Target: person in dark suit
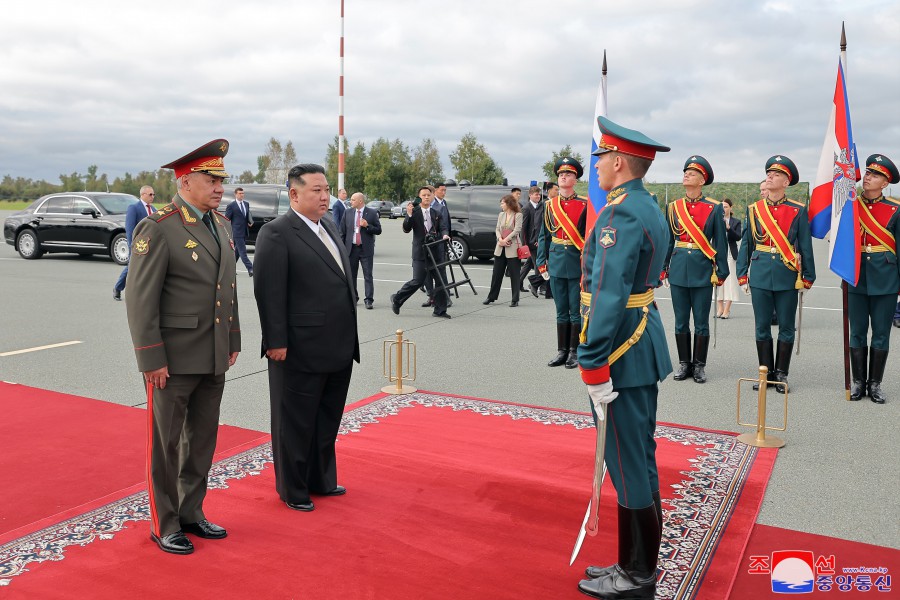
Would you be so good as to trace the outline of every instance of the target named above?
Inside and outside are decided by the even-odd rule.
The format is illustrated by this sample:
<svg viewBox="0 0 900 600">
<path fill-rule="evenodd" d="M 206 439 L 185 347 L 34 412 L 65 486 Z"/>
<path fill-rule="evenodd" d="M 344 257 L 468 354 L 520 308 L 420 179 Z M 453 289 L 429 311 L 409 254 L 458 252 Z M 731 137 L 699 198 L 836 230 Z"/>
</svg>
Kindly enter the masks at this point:
<svg viewBox="0 0 900 600">
<path fill-rule="evenodd" d="M 445 224 L 449 232 L 451 225 L 451 219 L 448 207 L 445 199 L 446 189 L 446 183 L 440 182 L 434 186 L 432 207 L 439 212 L 441 218 L 441 222 Z M 424 307 L 433 306 L 433 277 L 426 278 L 425 290 L 428 295 L 428 300 L 422 306 Z M 447 295 L 447 308 L 451 307 L 453 303 L 448 291 L 444 293 Z"/>
<path fill-rule="evenodd" d="M 148 490 L 151 524 L 151 538 L 163 551 L 175 554 L 191 554 L 195 548 L 185 533 L 208 539 L 226 538 L 227 530 L 206 520 L 202 506 L 216 443 L 221 401 L 227 369 L 235 363 L 241 346 L 234 262 L 231 258 L 231 232 L 226 220 L 217 212 L 224 190 L 222 180 L 227 177 L 222 160 L 228 149 L 228 141 L 218 138 L 162 168 L 174 168 L 178 192 L 170 204 L 140 221 L 133 231 L 126 303 L 128 324 L 135 350 L 137 364 L 147 384 L 147 407 L 150 423 L 147 447 Z"/>
<path fill-rule="evenodd" d="M 543 221 L 543 204 L 541 200 L 541 189 L 537 186 L 532 186 L 529 191 L 529 200 L 522 209 L 523 218 L 521 235 L 523 244 L 529 247 L 532 256 L 525 260 L 522 266 L 519 279 L 521 287 L 520 291 L 528 291 L 524 286 L 526 276 L 528 276 L 529 288 L 534 296 L 538 297 L 538 289 L 544 285 L 544 280 L 537 272 L 535 265 L 538 243 L 538 238 Z M 531 275 L 527 275 L 532 269 L 536 271 Z"/>
<path fill-rule="evenodd" d="M 247 270 L 250 277 L 253 277 L 253 267 L 252 263 L 248 257 L 246 247 L 246 237 L 253 223 L 249 205 L 244 199 L 244 189 L 239 187 L 235 189 L 235 201 L 229 204 L 225 211 L 225 215 L 231 222 L 234 245 L 235 260 L 240 258 Z"/>
<path fill-rule="evenodd" d="M 148 216 L 153 214 L 157 210 L 152 205 L 155 195 L 153 188 L 149 184 L 140 188 L 140 201 L 133 203 L 127 207 L 125 229 L 127 242 L 129 249 L 131 246 L 133 233 L 134 229 L 139 221 Z M 126 264 L 114 286 L 114 291 L 113 298 L 117 301 L 121 301 L 121 292 L 125 289 L 128 270 L 128 264 Z"/>
<path fill-rule="evenodd" d="M 273 457 L 277 493 L 290 509 L 310 512 L 315 508 L 310 495 L 336 496 L 346 494 L 346 489 L 338 484 L 335 444 L 350 382 L 353 361 L 360 360 L 354 289 L 348 276 L 350 264 L 336 227 L 328 216 L 329 190 L 323 167 L 313 164 L 299 164 L 288 172 L 290 211 L 261 227 L 256 242 L 254 289 L 262 333 L 262 354 L 268 358 Z"/>
<path fill-rule="evenodd" d="M 420 202 L 407 204 L 407 212 L 402 227 L 405 233 L 413 232 L 412 255 L 413 278 L 407 282 L 391 297 L 392 309 L 395 314 L 399 314 L 400 307 L 423 285 L 428 277 L 434 278 L 438 283 L 447 281 L 442 268 L 438 270 L 430 269 L 425 246 L 426 238 L 450 240 L 447 226 L 442 220 L 439 212 L 431 207 L 432 199 L 432 187 L 423 185 L 418 192 Z M 434 304 L 433 316 L 450 319 L 447 313 L 447 294 L 437 292 L 434 296 Z M 439 244 L 430 248 L 436 262 L 440 263 L 446 259 L 443 245 Z"/>
<path fill-rule="evenodd" d="M 344 214 L 346 211 L 346 202 L 348 195 L 345 189 L 341 188 L 338 193 L 338 202 L 335 203 L 332 209 L 332 216 L 334 224 L 339 227 L 343 219 Z"/>
<path fill-rule="evenodd" d="M 375 236 L 381 234 L 382 230 L 377 210 L 365 206 L 366 196 L 360 192 L 351 195 L 351 209 L 346 211 L 340 226 L 340 235 L 348 252 L 351 269 L 351 277 L 356 298 L 358 302 L 357 277 L 360 264 L 363 270 L 365 293 L 364 301 L 366 309 L 372 309 L 374 295 L 373 272 L 373 263 L 375 240 Z"/>
</svg>

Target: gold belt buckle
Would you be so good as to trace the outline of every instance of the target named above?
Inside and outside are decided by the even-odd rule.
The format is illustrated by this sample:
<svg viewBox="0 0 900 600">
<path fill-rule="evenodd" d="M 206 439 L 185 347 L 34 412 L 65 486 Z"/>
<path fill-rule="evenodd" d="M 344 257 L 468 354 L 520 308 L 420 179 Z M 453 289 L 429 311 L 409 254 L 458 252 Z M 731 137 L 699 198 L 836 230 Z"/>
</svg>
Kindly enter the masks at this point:
<svg viewBox="0 0 900 600">
<path fill-rule="evenodd" d="M 774 254 L 777 253 L 777 248 L 773 246 L 773 247 L 770 248 L 770 253 Z"/>
<path fill-rule="evenodd" d="M 867 244 L 866 247 L 866 253 L 870 253 L 872 252 L 872 248 L 871 244 Z"/>
<path fill-rule="evenodd" d="M 687 248 L 690 249 L 692 249 L 694 246 L 693 242 L 688 242 L 687 244 Z"/>
</svg>

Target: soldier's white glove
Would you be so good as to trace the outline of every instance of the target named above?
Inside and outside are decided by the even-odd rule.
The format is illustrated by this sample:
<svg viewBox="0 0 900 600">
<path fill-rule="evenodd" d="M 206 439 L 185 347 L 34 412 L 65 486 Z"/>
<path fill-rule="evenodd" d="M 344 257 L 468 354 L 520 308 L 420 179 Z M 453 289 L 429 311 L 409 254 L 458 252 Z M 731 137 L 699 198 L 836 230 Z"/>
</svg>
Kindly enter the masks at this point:
<svg viewBox="0 0 900 600">
<path fill-rule="evenodd" d="M 611 402 L 617 398 L 618 392 L 614 391 L 612 381 L 610 380 L 602 384 L 596 385 L 588 385 L 588 392 L 599 420 L 603 420 L 602 406 Z"/>
<path fill-rule="evenodd" d="M 741 287 L 745 294 L 748 295 L 750 294 L 750 287 L 748 282 L 747 284 L 743 284 Z"/>
<path fill-rule="evenodd" d="M 546 281 L 549 281 L 550 277 L 549 271 L 545 271 L 541 273 L 542 278 Z"/>
<path fill-rule="evenodd" d="M 668 277 L 662 280 L 662 282 L 664 287 L 668 289 L 670 288 L 670 284 L 668 278 Z"/>
</svg>

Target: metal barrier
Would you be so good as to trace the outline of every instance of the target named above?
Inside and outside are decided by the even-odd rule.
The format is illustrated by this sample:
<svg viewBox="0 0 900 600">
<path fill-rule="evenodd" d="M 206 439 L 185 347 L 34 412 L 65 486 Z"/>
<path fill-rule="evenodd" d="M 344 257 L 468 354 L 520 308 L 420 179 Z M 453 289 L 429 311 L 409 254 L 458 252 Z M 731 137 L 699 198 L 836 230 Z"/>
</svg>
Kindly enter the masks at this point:
<svg viewBox="0 0 900 600">
<path fill-rule="evenodd" d="M 382 392 L 395 395 L 412 393 L 418 390 L 412 386 L 404 385 L 404 380 L 413 382 L 416 378 L 416 351 L 415 344 L 403 338 L 403 330 L 397 329 L 396 334 L 396 341 L 383 341 L 383 374 L 389 381 L 396 384 L 383 387 Z M 392 359 L 396 358 L 396 365 Z M 413 369 L 410 374 L 410 365 Z"/>
<path fill-rule="evenodd" d="M 766 437 L 766 430 L 775 431 L 785 431 L 788 417 L 788 399 L 789 389 L 787 383 L 768 380 L 768 367 L 760 366 L 758 379 L 744 378 L 739 378 L 737 388 L 737 421 L 738 425 L 757 428 L 755 433 L 747 433 L 737 436 L 740 441 L 748 445 L 758 447 L 779 448 L 785 445 L 785 441 L 775 436 Z M 766 426 L 767 389 L 769 385 L 784 385 L 784 417 L 783 426 L 779 428 Z M 741 423 L 741 382 L 752 382 L 758 384 L 757 408 L 758 414 L 756 423 Z"/>
</svg>

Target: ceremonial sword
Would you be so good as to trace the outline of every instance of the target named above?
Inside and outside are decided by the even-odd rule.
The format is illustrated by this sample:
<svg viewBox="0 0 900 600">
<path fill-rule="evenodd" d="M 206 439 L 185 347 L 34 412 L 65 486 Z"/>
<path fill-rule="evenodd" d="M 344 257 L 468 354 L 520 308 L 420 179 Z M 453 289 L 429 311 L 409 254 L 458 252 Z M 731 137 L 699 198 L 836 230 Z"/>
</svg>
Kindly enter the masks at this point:
<svg viewBox="0 0 900 600">
<path fill-rule="evenodd" d="M 597 436 L 592 494 L 570 559 L 570 566 L 573 564 L 579 553 L 586 535 L 596 536 L 598 531 L 600 490 L 607 471 L 604 461 L 607 417 L 607 405 L 603 404 L 601 408 L 596 423 Z"/>
<path fill-rule="evenodd" d="M 717 326 L 718 318 L 714 318 L 714 322 L 713 337 L 714 341 L 713 346 L 714 350 L 716 348 L 717 340 Z M 716 300 L 717 292 L 717 287 L 714 283 L 712 291 L 712 295 L 711 306 L 717 306 Z M 715 265 L 714 268 L 715 271 Z M 724 293 L 723 296 L 724 299 Z"/>
<path fill-rule="evenodd" d="M 796 340 L 796 355 L 799 356 L 800 350 L 800 345 L 802 333 L 802 321 L 804 297 L 805 292 L 799 292 L 798 321 Z M 797 260 L 798 274 L 802 279 L 801 255 L 797 254 Z"/>
</svg>

